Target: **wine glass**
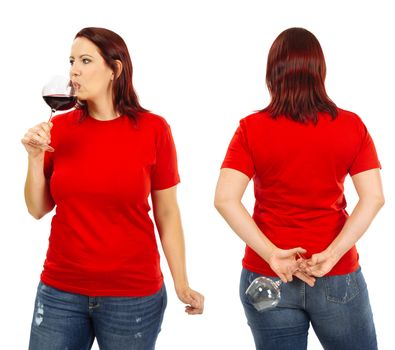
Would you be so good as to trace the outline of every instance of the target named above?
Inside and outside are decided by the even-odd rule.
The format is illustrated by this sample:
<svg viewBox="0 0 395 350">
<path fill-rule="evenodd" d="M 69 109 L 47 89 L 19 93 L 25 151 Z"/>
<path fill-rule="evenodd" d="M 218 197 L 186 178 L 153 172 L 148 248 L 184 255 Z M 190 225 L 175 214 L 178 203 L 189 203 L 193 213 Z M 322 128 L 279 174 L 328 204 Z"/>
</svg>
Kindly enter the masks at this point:
<svg viewBox="0 0 395 350">
<path fill-rule="evenodd" d="M 76 98 L 76 94 L 73 86 L 71 83 L 70 79 L 63 76 L 58 75 L 53 77 L 47 84 L 45 84 L 42 90 L 42 95 L 45 101 L 51 108 L 51 112 L 50 117 L 48 122 L 51 120 L 54 113 L 59 110 L 62 111 L 70 109 L 74 107 L 77 101 Z"/>
<path fill-rule="evenodd" d="M 278 304 L 281 298 L 281 294 L 280 285 L 282 284 L 282 280 L 275 281 L 267 277 L 259 276 L 250 284 L 245 293 L 250 301 L 257 311 L 261 312 L 268 309 L 273 308 Z"/>
<path fill-rule="evenodd" d="M 44 86 L 42 90 L 42 96 L 46 103 L 50 106 L 51 110 L 50 116 L 48 122 L 49 123 L 56 111 L 62 111 L 70 109 L 74 107 L 77 102 L 77 98 L 75 90 L 69 79 L 64 76 L 57 75 L 52 77 L 50 81 L 46 84 Z M 46 144 L 42 144 L 33 140 L 34 145 L 40 145 L 40 147 L 46 150 L 53 151 L 54 149 L 50 146 Z"/>
<path fill-rule="evenodd" d="M 276 307 L 281 299 L 281 291 L 280 287 L 283 282 L 281 279 L 276 281 L 264 276 L 259 276 L 250 284 L 245 293 L 250 301 L 257 311 L 261 312 L 268 309 Z M 299 257 L 303 261 L 299 261 L 300 266 L 305 265 L 305 258 L 301 256 L 301 254 L 297 253 Z"/>
</svg>

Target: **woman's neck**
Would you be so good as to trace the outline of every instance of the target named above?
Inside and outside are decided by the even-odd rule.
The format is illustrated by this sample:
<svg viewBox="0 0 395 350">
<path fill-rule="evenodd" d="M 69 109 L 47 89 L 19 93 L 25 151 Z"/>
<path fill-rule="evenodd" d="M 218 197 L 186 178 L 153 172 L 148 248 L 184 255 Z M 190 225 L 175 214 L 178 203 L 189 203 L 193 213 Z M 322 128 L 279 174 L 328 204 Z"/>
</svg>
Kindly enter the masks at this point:
<svg viewBox="0 0 395 350">
<path fill-rule="evenodd" d="M 92 117 L 99 120 L 111 120 L 116 118 L 119 117 L 119 114 L 114 108 L 112 101 L 106 101 L 102 100 L 100 103 L 93 101 L 87 101 L 88 108 L 89 114 Z"/>
</svg>

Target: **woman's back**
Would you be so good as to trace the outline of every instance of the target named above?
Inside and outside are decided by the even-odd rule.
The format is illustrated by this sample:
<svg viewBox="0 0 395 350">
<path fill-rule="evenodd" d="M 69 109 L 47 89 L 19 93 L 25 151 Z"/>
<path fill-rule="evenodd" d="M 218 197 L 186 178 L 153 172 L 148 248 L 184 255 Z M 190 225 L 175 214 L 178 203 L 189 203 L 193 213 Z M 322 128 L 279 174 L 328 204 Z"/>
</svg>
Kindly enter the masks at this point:
<svg viewBox="0 0 395 350">
<path fill-rule="evenodd" d="M 375 167 L 380 167 L 372 140 L 364 124 L 356 114 L 339 109 L 337 117 L 333 119 L 330 115 L 321 113 L 316 124 L 311 122 L 303 123 L 281 116 L 274 119 L 266 112 L 255 113 L 241 120 L 240 125 L 229 147 L 227 155 L 222 166 L 237 169 L 254 179 L 254 189 L 256 200 L 253 217 L 258 226 L 275 245 L 284 249 L 301 246 L 308 250 L 307 256 L 321 251 L 329 245 L 341 230 L 348 216 L 343 191 L 344 177 Z M 273 275 L 273 270 L 248 246 L 243 262 L 246 267 L 263 274 Z M 355 248 L 348 252 L 331 272 L 331 274 L 347 273 L 359 267 Z"/>
</svg>

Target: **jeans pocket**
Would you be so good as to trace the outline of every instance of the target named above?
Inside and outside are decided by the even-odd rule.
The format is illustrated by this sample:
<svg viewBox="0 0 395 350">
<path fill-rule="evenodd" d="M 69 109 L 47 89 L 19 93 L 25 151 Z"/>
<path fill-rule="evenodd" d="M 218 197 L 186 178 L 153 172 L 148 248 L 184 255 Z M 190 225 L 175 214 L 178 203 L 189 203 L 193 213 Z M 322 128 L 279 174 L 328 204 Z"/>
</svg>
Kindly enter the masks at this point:
<svg viewBox="0 0 395 350">
<path fill-rule="evenodd" d="M 324 277 L 326 297 L 328 301 L 336 303 L 345 304 L 350 301 L 358 295 L 360 291 L 357 280 L 356 275 L 358 271 L 352 273 L 343 275 L 328 276 Z"/>
</svg>

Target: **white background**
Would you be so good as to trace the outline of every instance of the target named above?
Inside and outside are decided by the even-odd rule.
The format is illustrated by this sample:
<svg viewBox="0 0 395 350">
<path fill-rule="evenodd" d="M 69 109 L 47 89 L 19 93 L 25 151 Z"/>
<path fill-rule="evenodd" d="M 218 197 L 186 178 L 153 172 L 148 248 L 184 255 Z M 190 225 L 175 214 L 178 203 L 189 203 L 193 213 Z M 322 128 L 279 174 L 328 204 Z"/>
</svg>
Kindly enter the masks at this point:
<svg viewBox="0 0 395 350">
<path fill-rule="evenodd" d="M 176 298 L 166 264 L 162 261 L 170 301 L 156 349 L 253 349 L 253 342 L 238 297 L 238 282 L 244 245 L 230 230 L 212 206 L 215 185 L 221 162 L 239 119 L 268 104 L 268 93 L 265 86 L 266 57 L 271 44 L 277 35 L 286 28 L 300 26 L 311 30 L 321 42 L 327 61 L 327 92 L 340 107 L 359 113 L 375 141 L 383 168 L 382 172 L 387 203 L 358 245 L 360 259 L 370 292 L 380 349 L 393 349 L 393 286 L 393 246 L 395 242 L 392 221 L 394 214 L 394 97 L 394 27 L 390 1 L 202 1 L 56 1 L 16 1 L 0 4 L 1 48 L 0 63 L 1 129 L 0 234 L 1 284 L 0 349 L 27 349 L 35 294 L 47 247 L 51 214 L 38 222 L 29 216 L 24 205 L 23 189 L 27 157 L 20 140 L 28 128 L 48 118 L 49 109 L 41 98 L 41 87 L 52 74 L 67 74 L 69 50 L 75 34 L 85 26 L 101 26 L 114 30 L 122 36 L 129 47 L 135 71 L 134 82 L 143 106 L 165 117 L 171 126 L 178 151 L 181 180 L 178 191 L 187 245 L 188 270 L 191 286 L 206 295 L 206 309 L 203 316 L 186 316 L 182 305 Z M 357 199 L 349 178 L 347 193 L 350 212 Z M 312 330 L 308 349 L 321 349 Z M 246 206 L 251 210 L 253 202 L 250 186 L 245 199 Z"/>
</svg>

